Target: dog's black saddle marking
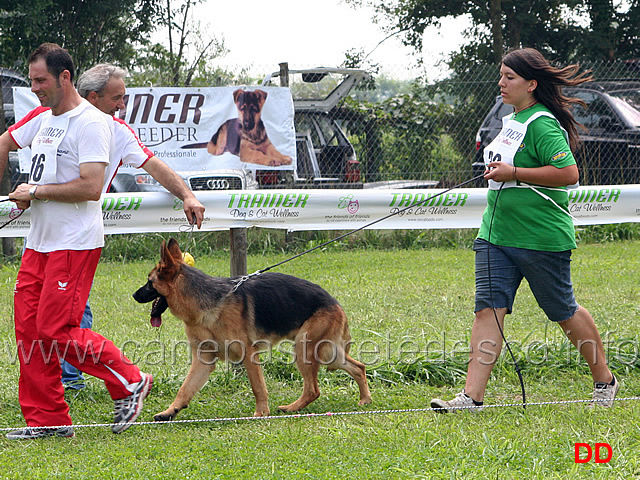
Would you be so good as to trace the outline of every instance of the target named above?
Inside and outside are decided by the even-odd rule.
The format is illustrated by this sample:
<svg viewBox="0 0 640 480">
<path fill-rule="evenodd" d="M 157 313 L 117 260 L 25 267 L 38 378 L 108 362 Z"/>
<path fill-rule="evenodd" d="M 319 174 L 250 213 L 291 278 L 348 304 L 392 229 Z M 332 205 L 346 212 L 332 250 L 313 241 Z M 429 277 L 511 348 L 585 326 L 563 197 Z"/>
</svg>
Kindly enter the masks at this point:
<svg viewBox="0 0 640 480">
<path fill-rule="evenodd" d="M 285 335 L 293 330 L 301 327 L 304 322 L 319 310 L 333 307 L 338 304 L 337 300 L 321 287 L 309 281 L 285 274 L 267 272 L 260 275 L 251 277 L 243 282 L 234 294 L 243 298 L 245 309 L 253 301 L 255 311 L 254 315 L 256 326 L 266 333 L 274 332 L 280 335 Z"/>
</svg>

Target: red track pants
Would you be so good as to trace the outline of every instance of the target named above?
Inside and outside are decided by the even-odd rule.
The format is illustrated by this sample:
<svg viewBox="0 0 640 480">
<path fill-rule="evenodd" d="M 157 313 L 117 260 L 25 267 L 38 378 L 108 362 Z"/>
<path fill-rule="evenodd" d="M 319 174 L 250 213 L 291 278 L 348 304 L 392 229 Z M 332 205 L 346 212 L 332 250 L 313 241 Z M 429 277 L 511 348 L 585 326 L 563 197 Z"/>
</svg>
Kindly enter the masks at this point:
<svg viewBox="0 0 640 480">
<path fill-rule="evenodd" d="M 102 249 L 88 250 L 64 250 L 47 253 L 40 253 L 28 248 L 23 255 L 14 293 L 15 329 L 20 364 L 19 401 L 28 426 L 70 425 L 69 407 L 64 399 L 64 390 L 61 380 L 60 358 L 65 360 L 82 371 L 102 379 L 113 399 L 119 399 L 128 396 L 137 382 L 141 380 L 140 372 L 111 341 L 91 330 L 79 327 Z"/>
</svg>

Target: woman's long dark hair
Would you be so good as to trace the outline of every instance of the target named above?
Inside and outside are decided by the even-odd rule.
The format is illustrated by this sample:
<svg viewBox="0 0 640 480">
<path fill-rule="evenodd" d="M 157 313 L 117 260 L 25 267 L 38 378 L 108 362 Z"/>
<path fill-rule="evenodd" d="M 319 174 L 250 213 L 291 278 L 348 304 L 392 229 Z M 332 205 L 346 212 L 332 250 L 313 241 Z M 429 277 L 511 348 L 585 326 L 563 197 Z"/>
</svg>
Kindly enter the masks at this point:
<svg viewBox="0 0 640 480">
<path fill-rule="evenodd" d="M 503 58 L 502 63 L 526 80 L 537 80 L 537 87 L 533 92 L 535 100 L 546 106 L 558 120 L 564 129 L 568 132 L 570 149 L 574 151 L 578 148 L 580 139 L 577 130 L 577 126 L 581 126 L 574 118 L 569 107 L 574 104 L 587 105 L 580 99 L 563 95 L 562 86 L 575 86 L 593 80 L 589 70 L 579 74 L 579 66 L 574 64 L 561 68 L 553 67 L 540 52 L 532 48 L 524 48 L 510 51 Z"/>
</svg>

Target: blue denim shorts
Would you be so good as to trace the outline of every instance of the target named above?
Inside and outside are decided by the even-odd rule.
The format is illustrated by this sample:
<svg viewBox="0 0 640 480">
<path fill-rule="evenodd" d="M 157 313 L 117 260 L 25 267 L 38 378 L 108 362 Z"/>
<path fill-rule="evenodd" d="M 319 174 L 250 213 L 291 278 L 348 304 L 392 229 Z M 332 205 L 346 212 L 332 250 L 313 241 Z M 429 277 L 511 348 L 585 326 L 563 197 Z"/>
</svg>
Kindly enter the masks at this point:
<svg viewBox="0 0 640 480">
<path fill-rule="evenodd" d="M 573 289 L 570 272 L 571 250 L 559 252 L 550 252 L 494 245 L 482 239 L 475 239 L 473 249 L 476 253 L 475 260 L 476 287 L 475 304 L 475 312 L 487 308 L 507 308 L 507 313 L 511 313 L 516 292 L 523 278 L 527 280 L 537 302 L 551 321 L 558 322 L 571 318 L 578 308 Z"/>
</svg>

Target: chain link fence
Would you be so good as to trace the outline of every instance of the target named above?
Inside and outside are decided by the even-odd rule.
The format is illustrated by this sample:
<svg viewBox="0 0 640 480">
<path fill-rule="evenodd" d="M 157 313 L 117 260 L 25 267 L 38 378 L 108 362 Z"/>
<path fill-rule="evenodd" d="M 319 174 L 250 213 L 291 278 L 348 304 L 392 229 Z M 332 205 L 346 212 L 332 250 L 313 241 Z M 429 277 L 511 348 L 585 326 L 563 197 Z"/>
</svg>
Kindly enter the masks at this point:
<svg viewBox="0 0 640 480">
<path fill-rule="evenodd" d="M 501 129 L 501 117 L 513 111 L 512 107 L 502 104 L 499 98 L 498 67 L 470 65 L 466 72 L 448 74 L 445 79 L 429 81 L 442 75 L 440 70 L 412 80 L 394 80 L 394 74 L 404 75 L 403 67 L 387 70 L 388 74 L 374 77 L 355 88 L 344 102 L 330 112 L 331 119 L 338 123 L 355 151 L 360 170 L 360 180 L 368 184 L 374 182 L 412 186 L 453 186 L 482 172 L 482 150 Z M 581 131 L 582 145 L 576 153 L 582 185 L 640 183 L 640 61 L 620 61 L 583 64 L 583 69 L 591 69 L 595 81 L 564 93 L 586 101 L 586 108 L 578 107 L 574 110 L 575 118 L 586 127 Z M 309 86 L 290 84 L 294 98 Z M 347 166 L 343 165 L 342 174 L 347 175 Z M 485 186 L 481 179 L 475 186 Z"/>
<path fill-rule="evenodd" d="M 471 178 L 482 171 L 481 151 L 499 131 L 501 116 L 511 111 L 511 107 L 502 105 L 499 99 L 498 66 L 469 65 L 466 71 L 444 73 L 444 69 L 427 71 L 413 79 L 407 79 L 407 69 L 403 66 L 384 66 L 384 74 L 374 75 L 354 88 L 346 99 L 326 115 L 339 129 L 318 126 L 311 136 L 321 174 L 341 178 L 340 186 L 360 188 L 364 184 L 415 186 L 451 186 Z M 584 99 L 588 108 L 576 108 L 575 117 L 587 127 L 581 134 L 584 143 L 576 155 L 581 172 L 582 185 L 640 183 L 640 60 L 582 64 L 583 69 L 591 69 L 596 81 L 589 87 L 575 89 L 569 93 Z M 0 121 L 0 132 L 14 122 L 11 86 L 29 86 L 25 77 L 6 69 L 1 69 L 2 77 L 3 114 Z M 246 67 L 220 68 L 226 73 L 224 83 L 261 84 L 261 77 L 248 75 Z M 12 154 L 4 180 L 16 182 L 19 173 L 16 159 Z M 296 130 L 300 134 L 309 129 L 309 116 L 296 110 Z M 306 95 L 316 86 L 308 83 L 290 84 L 293 96 Z M 7 193 L 13 185 L 5 183 L 3 193 Z M 302 169 L 303 159 L 299 150 L 299 163 Z M 353 159 L 350 150 L 355 151 L 356 168 Z M 336 84 L 330 83 L 323 88 L 334 88 Z M 268 73 L 274 68 L 265 67 L 263 71 Z M 340 132 L 344 134 L 345 140 L 340 140 Z M 261 71 L 253 65 L 252 71 Z"/>
<path fill-rule="evenodd" d="M 405 91 L 375 102 L 368 101 L 367 92 L 355 92 L 352 96 L 360 101 L 348 101 L 336 112 L 356 151 L 366 181 L 388 181 L 401 179 L 434 180 L 440 186 L 452 186 L 482 172 L 482 149 L 500 132 L 501 117 L 514 110 L 499 100 L 498 68 L 493 66 L 470 66 L 466 72 L 433 83 L 417 78 Z M 582 66 L 592 70 L 595 82 L 564 92 L 582 99 L 588 106 L 575 108 L 574 117 L 586 127 L 581 131 L 582 145 L 576 153 L 582 185 L 640 183 L 640 62 L 603 62 Z"/>
</svg>

